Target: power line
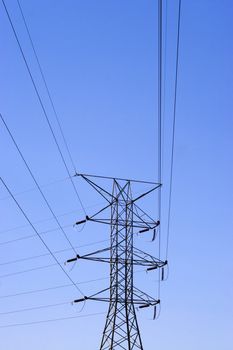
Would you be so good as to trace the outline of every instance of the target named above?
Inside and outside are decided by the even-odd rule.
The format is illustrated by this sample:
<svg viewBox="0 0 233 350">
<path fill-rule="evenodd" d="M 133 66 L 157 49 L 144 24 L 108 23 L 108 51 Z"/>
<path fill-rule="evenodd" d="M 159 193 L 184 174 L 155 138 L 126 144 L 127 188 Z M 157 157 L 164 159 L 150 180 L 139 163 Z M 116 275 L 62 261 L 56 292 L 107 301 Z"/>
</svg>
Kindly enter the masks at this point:
<svg viewBox="0 0 233 350">
<path fill-rule="evenodd" d="M 45 309 L 55 307 L 62 306 L 70 304 L 70 305 L 73 304 L 69 301 L 65 302 L 50 304 L 38 306 L 28 308 L 24 308 L 20 309 L 12 310 L 4 312 L 0 312 L 0 315 L 5 315 L 19 313 L 26 312 L 30 311 L 37 310 Z"/>
<path fill-rule="evenodd" d="M 170 173 L 169 194 L 168 214 L 167 235 L 166 256 L 167 258 L 168 254 L 169 244 L 170 232 L 171 209 L 172 201 L 172 194 L 173 178 L 174 158 L 175 136 L 176 126 L 176 122 L 177 100 L 177 92 L 178 80 L 179 62 L 180 40 L 180 32 L 181 12 L 181 8 L 182 2 L 183 1 L 179 0 L 178 18 L 177 29 L 177 37 L 176 54 L 176 58 L 175 79 L 175 89 L 174 94 L 173 115 L 172 136 L 172 140 L 171 161 Z"/>
<path fill-rule="evenodd" d="M 26 261 L 36 259 L 41 257 L 50 256 L 50 253 L 43 253 L 45 254 L 33 255 L 35 256 L 26 257 L 9 261 L 0 263 L 0 266 L 3 266 L 12 264 Z M 109 239 L 105 239 L 107 240 L 94 241 L 83 245 L 77 246 L 74 248 L 76 249 L 94 245 L 109 241 Z M 67 249 L 56 250 L 58 251 L 53 251 L 54 254 L 57 254 L 65 252 L 72 250 L 71 248 L 65 248 Z M 29 236 L 31 237 L 35 237 L 38 235 L 32 235 L 34 236 Z M 4 243 L 8 243 L 13 241 L 9 241 L 7 242 L 2 242 Z M 47 233 L 48 232 L 43 232 L 39 234 Z M 25 240 L 27 238 L 26 236 Z"/>
<path fill-rule="evenodd" d="M 158 183 L 162 184 L 161 183 L 161 174 L 162 152 L 162 146 L 161 148 L 162 142 L 162 41 L 163 29 L 163 9 L 162 0 L 158 0 Z M 160 212 L 161 208 L 159 208 Z"/>
<path fill-rule="evenodd" d="M 4 299 L 9 298 L 16 297 L 24 295 L 34 294 L 48 291 L 53 290 L 61 289 L 63 288 L 67 288 L 73 286 L 73 284 L 67 284 L 63 285 L 60 285 L 52 287 L 45 288 L 39 289 L 35 289 L 30 291 L 26 291 L 17 293 L 9 294 L 0 296 L 0 299 Z M 107 280 L 108 278 L 109 277 L 104 277 L 102 278 L 92 279 L 75 283 L 75 284 L 79 285 L 83 284 L 87 284 L 103 280 Z"/>
<path fill-rule="evenodd" d="M 59 264 L 57 263 L 52 263 L 54 264 L 49 264 L 44 266 L 32 268 L 24 270 L 18 271 L 19 272 L 14 272 L 2 275 L 0 275 L 0 277 L 1 279 L 14 276 L 24 274 L 28 272 L 32 272 L 33 271 L 45 269 L 51 267 L 57 266 Z"/>
<path fill-rule="evenodd" d="M 28 257 L 24 257 L 22 258 L 9 261 L 3 262 L 0 263 L 0 266 L 3 266 L 31 260 L 37 259 L 43 257 L 50 256 L 50 253 L 44 253 L 42 254 L 35 255 Z M 105 239 L 103 240 L 96 241 L 73 247 L 76 249 L 91 246 L 102 243 L 107 242 L 109 242 L 109 239 Z M 4 242 L 0 242 L 0 246 L 4 245 L 18 241 L 25 240 L 25 239 L 37 237 L 36 233 L 35 235 L 26 236 L 16 239 L 11 240 Z M 57 254 L 70 251 L 73 249 L 71 248 L 64 248 L 66 249 L 62 249 L 54 251 L 52 252 L 55 254 Z M 54 230 L 50 230 L 38 233 L 41 235 L 54 231 L 58 229 L 52 229 Z M 138 233 L 134 233 L 135 236 Z M 45 268 L 47 267 L 46 265 Z"/>
<path fill-rule="evenodd" d="M 161 184 L 162 182 L 162 75 L 163 77 L 162 70 L 163 66 L 162 64 L 163 34 L 163 4 L 162 0 L 158 0 L 158 182 Z M 158 218 L 161 223 L 161 203 L 162 201 L 161 186 L 160 186 L 158 190 Z M 158 230 L 159 250 L 158 254 L 160 261 L 161 253 L 161 228 L 160 223 Z M 160 283 L 158 283 L 158 300 L 160 297 Z M 159 272 L 160 275 L 160 269 Z"/>
<path fill-rule="evenodd" d="M 73 280 L 68 274 L 49 247 L 43 239 L 24 211 L 16 199 L 11 192 L 9 188 L 1 177 L 0 176 L 0 180 L 9 194 L 10 194 L 15 203 L 21 212 L 32 228 L 35 233 L 36 233 L 43 244 L 56 262 L 59 266 L 60 268 L 67 277 L 72 283 L 79 292 L 83 295 L 83 292 L 77 286 Z"/>
<path fill-rule="evenodd" d="M 25 274 L 25 273 L 35 271 L 44 269 L 56 266 L 58 265 L 58 263 L 54 263 L 52 264 L 48 264 L 41 266 L 28 269 L 26 269 L 9 273 L 2 275 L 0 275 L 0 277 L 1 279 L 18 275 Z M 15 263 L 26 261 L 50 255 L 51 254 L 43 254 L 36 256 L 27 258 L 19 259 L 12 262 L 1 263 L 0 266 Z M 99 279 L 94 279 L 96 280 L 90 280 L 91 282 L 94 281 L 98 281 Z M 62 252 L 66 250 L 64 250 L 59 251 Z M 57 252 L 52 252 L 55 253 Z M 101 280 L 102 280 L 102 278 L 100 279 Z M 75 283 L 78 284 L 80 283 Z M 105 279 L 104 277 L 103 279 Z"/>
<path fill-rule="evenodd" d="M 44 187 L 47 187 L 55 184 L 61 182 L 65 181 L 69 179 L 69 177 L 65 177 L 65 178 L 53 181 L 46 184 L 41 185 L 42 189 Z M 13 194 L 16 196 L 17 196 L 27 193 L 31 192 L 37 189 L 37 187 L 32 187 L 32 188 L 22 191 L 15 193 Z M 1 201 L 4 200 L 11 198 L 10 196 L 4 196 L 6 197 L 1 197 L 0 199 Z"/>
<path fill-rule="evenodd" d="M 31 81 L 33 85 L 35 92 L 42 110 L 47 122 L 48 126 L 53 138 L 61 158 L 64 166 L 69 177 L 73 188 L 84 213 L 85 213 L 86 216 L 86 212 L 80 197 L 76 188 L 75 184 L 71 175 L 68 167 L 57 139 L 50 121 L 44 105 L 41 97 L 37 87 L 31 71 L 25 55 L 19 39 L 15 28 L 8 10 L 4 0 L 2 0 L 3 5 L 8 19 L 13 32 L 18 45 L 20 51 Z"/>
<path fill-rule="evenodd" d="M 1 231 L 0 230 L 0 235 L 6 233 L 14 231 L 20 229 L 30 227 L 30 225 L 22 225 L 18 226 Z M 60 214 L 61 215 L 56 215 L 57 219 L 58 218 L 69 215 L 70 214 L 77 213 L 77 209 L 74 210 Z M 52 217 L 49 218 L 38 220 L 32 223 L 35 224 L 42 223 L 48 221 L 50 221 L 54 218 Z M 85 207 L 85 209 L 93 208 L 94 207 L 98 206 L 99 204 L 103 204 L 103 202 L 102 202 L 95 204 Z M 14 193 L 14 196 L 16 196 L 18 195 Z M 7 198 L 12 198 L 9 196 L 7 196 Z M 5 196 L 4 198 L 6 198 Z"/>
<path fill-rule="evenodd" d="M 25 240 L 36 237 L 37 236 L 36 234 L 32 234 L 32 235 L 23 236 L 18 238 L 13 239 L 1 242 L 0 241 L 0 246 L 2 246 L 13 243 L 19 241 Z M 106 240 L 93 241 L 84 245 L 78 246 L 74 246 L 74 250 L 75 249 L 79 248 L 93 245 L 109 241 L 109 239 L 104 239 Z M 30 227 L 30 225 L 23 225 L 14 228 L 3 231 L 0 232 L 0 235 L 4 233 L 19 229 L 27 227 Z M 48 230 L 40 232 L 39 232 L 41 235 L 50 233 L 56 231 L 57 231 L 61 228 L 55 228 L 53 229 Z M 50 220 L 51 219 L 44 219 L 46 220 L 41 220 L 33 223 L 33 224 Z M 70 228 L 74 226 L 72 225 L 66 225 L 61 227 L 65 228 Z M 68 251 L 73 250 L 73 248 L 67 248 L 65 249 L 61 251 Z M 138 232 L 135 232 L 134 235 L 138 235 Z M 68 214 L 70 213 L 65 213 L 67 214 L 62 214 L 61 216 Z M 74 211 L 70 212 L 71 213 Z M 1 262 L 0 264 L 1 266 Z"/>
<path fill-rule="evenodd" d="M 164 131 L 165 127 L 166 107 L 166 90 L 167 70 L 167 46 L 168 26 L 168 0 L 165 0 L 164 11 L 165 15 L 164 22 L 165 22 L 164 27 L 164 46 L 163 44 L 164 50 L 164 58 L 163 73 L 164 71 L 163 78 L 163 90 L 162 97 L 163 95 L 162 106 L 163 104 L 162 113 L 162 147 L 161 145 L 162 151 L 162 169 L 161 171 L 162 175 L 161 175 L 163 178 L 164 162 Z"/>
<path fill-rule="evenodd" d="M 6 229 L 7 230 L 0 231 L 0 235 L 4 235 L 3 234 L 15 231 L 26 228 L 30 227 L 30 225 L 22 225 L 18 226 Z M 44 223 L 42 222 L 51 221 L 53 218 L 54 217 L 40 220 L 33 222 L 33 224 Z M 78 212 L 75 210 L 73 211 L 67 212 L 60 215 L 57 215 L 57 217 L 62 217 L 70 214 L 73 213 Z M 71 225 L 67 225 L 69 226 L 68 227 L 73 226 Z M 65 227 L 64 225 L 63 228 L 67 227 L 66 225 Z M 59 231 L 59 228 L 55 228 L 58 229 Z"/>
<path fill-rule="evenodd" d="M 46 91 L 50 101 L 54 114 L 60 130 L 65 146 L 71 162 L 74 169 L 74 173 L 76 173 L 76 169 L 70 150 L 68 146 L 68 143 L 64 134 L 55 106 L 53 99 L 46 80 L 45 75 L 43 70 L 34 44 L 32 38 L 23 10 L 19 0 L 17 0 L 17 1 L 20 11 L 26 30 L 28 35 L 31 46 L 37 62 L 41 76 L 45 86 Z"/>
<path fill-rule="evenodd" d="M 21 151 L 14 137 L 4 119 L 1 113 L 0 112 L 0 117 L 9 135 L 17 150 L 27 169 L 34 182 L 46 204 L 56 222 L 60 229 L 63 234 L 71 247 L 74 251 L 75 253 L 75 250 L 71 242 L 66 233 L 62 227 L 50 204 L 49 203 L 42 190 L 33 173 Z"/>
<path fill-rule="evenodd" d="M 52 290 L 54 290 L 71 287 L 74 285 L 72 284 L 65 284 L 61 285 L 50 287 L 45 288 L 37 289 L 26 291 L 15 293 L 3 295 L 0 295 L 0 299 L 4 299 L 26 295 L 35 294 Z M 107 280 L 110 278 L 108 277 L 101 277 L 101 278 L 86 280 L 79 282 L 74 283 L 78 285 L 84 284 L 87 284 L 100 281 Z M 141 270 L 134 271 L 136 272 L 134 273 L 139 273 L 146 272 L 145 268 Z"/>
<path fill-rule="evenodd" d="M 23 236 L 18 238 L 17 238 L 6 241 L 0 242 L 0 246 L 8 244 L 15 242 L 24 240 L 38 236 L 35 234 L 32 235 Z M 60 228 L 54 228 L 56 229 L 51 229 L 46 231 L 40 232 L 41 235 L 49 233 L 60 230 Z M 72 225 L 65 225 L 67 226 L 62 226 L 63 229 L 66 228 L 74 226 Z M 71 249 L 73 250 L 73 246 Z"/>
<path fill-rule="evenodd" d="M 94 313 L 83 315 L 74 316 L 57 318 L 44 320 L 35 321 L 22 323 L 18 323 L 5 325 L 1 325 L 0 328 L 7 328 L 23 326 L 33 325 L 37 324 L 48 323 L 52 322 L 68 320 L 80 318 L 92 317 L 105 314 L 105 312 L 100 312 L 98 313 Z"/>
</svg>

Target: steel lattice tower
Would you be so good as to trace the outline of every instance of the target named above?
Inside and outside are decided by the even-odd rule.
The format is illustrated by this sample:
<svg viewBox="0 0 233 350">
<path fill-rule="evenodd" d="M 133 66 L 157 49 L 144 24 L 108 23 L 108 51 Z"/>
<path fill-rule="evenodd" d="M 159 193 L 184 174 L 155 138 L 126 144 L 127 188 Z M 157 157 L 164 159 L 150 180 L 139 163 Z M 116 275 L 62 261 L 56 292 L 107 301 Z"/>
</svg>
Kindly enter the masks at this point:
<svg viewBox="0 0 233 350">
<path fill-rule="evenodd" d="M 110 303 L 100 349 L 114 349 L 119 345 L 126 349 L 143 349 L 133 301 L 133 228 L 132 223 L 133 219 L 132 200 L 130 182 L 126 182 L 123 190 L 115 180 L 113 186 L 113 198 L 111 217 L 111 250 L 110 273 Z M 119 221 L 125 221 L 125 226 L 119 226 Z"/>
<path fill-rule="evenodd" d="M 79 299 L 74 302 L 80 302 L 88 300 L 96 300 L 110 303 L 109 306 L 104 329 L 101 343 L 100 350 L 115 350 L 119 349 L 130 350 L 143 349 L 143 347 L 135 310 L 135 306 L 142 308 L 151 306 L 155 306 L 161 302 L 143 292 L 134 286 L 133 278 L 135 265 L 143 266 L 150 270 L 162 268 L 168 263 L 155 258 L 149 254 L 142 251 L 134 246 L 134 237 L 135 233 L 142 233 L 151 230 L 155 231 L 160 221 L 155 221 L 149 216 L 137 205 L 137 201 L 159 188 L 160 184 L 124 179 L 111 178 L 80 174 L 80 176 L 100 194 L 106 200 L 108 204 L 92 216 L 86 216 L 85 220 L 79 221 L 76 224 L 78 225 L 88 221 L 110 225 L 110 246 L 106 248 L 83 255 L 78 255 L 74 258 L 67 261 L 70 262 L 80 259 L 102 262 L 110 264 L 110 286 L 92 295 Z M 147 191 L 142 193 L 134 199 L 132 195 L 131 183 L 143 183 L 150 184 L 151 188 Z M 110 192 L 93 181 L 92 177 L 111 180 L 112 182 L 112 191 Z M 110 217 L 106 218 L 104 214 L 108 209 L 110 212 Z M 106 256 L 105 253 L 110 253 L 110 256 Z M 109 294 L 105 296 L 107 290 Z"/>
</svg>

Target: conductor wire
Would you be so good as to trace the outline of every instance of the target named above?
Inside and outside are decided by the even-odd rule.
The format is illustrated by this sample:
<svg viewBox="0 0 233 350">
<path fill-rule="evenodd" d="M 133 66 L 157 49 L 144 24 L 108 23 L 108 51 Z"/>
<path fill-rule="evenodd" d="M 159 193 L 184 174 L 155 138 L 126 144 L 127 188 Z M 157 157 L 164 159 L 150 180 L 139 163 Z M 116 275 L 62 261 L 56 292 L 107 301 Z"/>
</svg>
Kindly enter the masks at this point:
<svg viewBox="0 0 233 350">
<path fill-rule="evenodd" d="M 89 314 L 74 316 L 57 318 L 51 319 L 41 320 L 29 322 L 21 323 L 10 324 L 4 325 L 0 325 L 0 328 L 9 328 L 23 326 L 35 325 L 38 324 L 55 322 L 60 321 L 75 319 L 80 318 L 91 317 L 99 315 L 102 315 L 106 313 L 104 312 L 100 312 L 96 313 Z"/>
<path fill-rule="evenodd" d="M 42 110 L 47 122 L 48 126 L 53 138 L 61 158 L 67 173 L 70 179 L 73 188 L 84 213 L 85 213 L 86 216 L 86 212 L 73 180 L 61 149 L 60 147 L 57 139 L 50 121 L 44 105 L 43 103 L 37 87 L 31 71 L 19 39 L 14 26 L 10 15 L 4 0 L 2 0 L 3 5 L 8 19 L 10 24 L 16 40 L 23 59 L 35 91 L 37 97 Z"/>
<path fill-rule="evenodd" d="M 58 116 L 53 99 L 46 80 L 45 75 L 43 71 L 42 66 L 39 59 L 30 31 L 21 5 L 19 0 L 17 0 L 17 1 L 20 11 L 29 39 L 33 52 L 37 62 L 42 79 L 48 96 L 58 125 L 68 154 L 74 170 L 74 173 L 77 173 L 76 168 L 69 148 L 68 143 L 65 137 L 65 135 L 62 128 L 61 123 Z"/>
<path fill-rule="evenodd" d="M 180 32 L 181 14 L 181 10 L 182 2 L 183 1 L 179 0 L 178 18 L 177 29 L 177 39 L 176 54 L 176 58 L 175 79 L 175 89 L 174 94 L 173 115 L 172 136 L 171 162 L 170 169 L 170 173 L 169 194 L 168 212 L 167 231 L 167 235 L 166 254 L 166 258 L 167 260 L 169 247 L 170 229 L 171 214 L 172 198 L 173 176 L 174 163 L 174 159 L 175 137 L 176 128 L 177 96 L 178 79 L 179 67 L 179 62 L 180 40 Z"/>
<path fill-rule="evenodd" d="M 0 177 L 0 180 L 3 185 L 9 194 L 12 198 L 16 205 L 32 228 L 34 232 L 35 232 L 42 243 L 53 258 L 63 272 L 70 281 L 79 292 L 84 296 L 83 292 L 81 290 L 73 280 L 68 274 L 61 264 L 57 258 L 51 250 L 47 244 L 41 236 L 35 227 L 32 223 L 27 215 L 20 205 L 19 203 L 13 195 L 9 188 L 6 184 L 4 180 Z"/>
<path fill-rule="evenodd" d="M 162 32 L 163 24 L 163 13 L 162 0 L 158 0 L 158 181 L 161 185 L 162 180 L 162 47 L 162 40 L 163 30 Z M 161 223 L 161 198 L 161 186 L 158 189 L 158 218 Z M 161 256 L 161 224 L 158 227 L 159 250 L 159 261 Z M 160 296 L 160 281 L 158 284 L 158 299 Z M 159 271 L 159 281 L 160 279 L 160 269 Z"/>
<path fill-rule="evenodd" d="M 63 234 L 71 247 L 75 253 L 76 253 L 75 249 L 60 223 L 52 208 L 44 194 L 32 171 L 22 153 L 11 132 L 2 115 L 3 114 L 0 114 L 0 118 L 2 121 L 7 131 L 17 150 L 26 167 L 32 178 L 36 186 L 44 200 L 53 217 L 60 229 Z M 12 192 L 11 195 L 12 196 L 13 196 Z"/>
</svg>

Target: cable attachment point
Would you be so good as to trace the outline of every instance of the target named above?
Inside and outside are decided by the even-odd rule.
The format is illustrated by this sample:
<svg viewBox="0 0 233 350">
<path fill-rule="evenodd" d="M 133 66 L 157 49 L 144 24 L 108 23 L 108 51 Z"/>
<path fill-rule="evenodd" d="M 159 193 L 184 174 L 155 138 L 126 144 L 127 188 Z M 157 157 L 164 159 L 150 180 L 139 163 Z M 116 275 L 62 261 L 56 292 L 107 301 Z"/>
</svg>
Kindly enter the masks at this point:
<svg viewBox="0 0 233 350">
<path fill-rule="evenodd" d="M 153 307 L 154 305 L 154 311 L 153 320 L 156 319 L 157 309 L 156 305 L 157 306 L 159 303 L 160 305 L 160 299 L 156 300 L 155 302 L 151 303 L 149 302 L 139 306 L 139 309 L 147 308 L 151 306 Z"/>
<path fill-rule="evenodd" d="M 151 306 L 152 305 L 148 303 L 146 304 L 141 305 L 140 304 L 139 309 L 146 308 Z"/>
<path fill-rule="evenodd" d="M 162 281 L 164 281 L 164 267 L 162 267 L 161 280 Z"/>
<path fill-rule="evenodd" d="M 164 281 L 164 275 L 165 271 L 164 266 L 166 266 L 168 263 L 167 259 L 164 263 L 163 268 L 162 266 L 161 280 L 162 281 Z"/>
<path fill-rule="evenodd" d="M 85 223 L 86 223 L 87 219 L 83 220 L 82 220 L 75 223 L 75 225 L 79 225 Z"/>
<path fill-rule="evenodd" d="M 140 230 L 139 233 L 143 233 L 149 231 L 151 229 L 149 228 L 145 228 L 147 229 Z"/>
<path fill-rule="evenodd" d="M 160 225 L 160 221 L 158 219 L 157 223 L 156 221 L 153 227 L 147 227 L 139 231 L 138 232 L 138 233 L 142 233 L 147 232 L 153 229 L 154 229 L 154 233 L 153 238 L 155 236 L 156 232 L 156 227 Z"/>
<path fill-rule="evenodd" d="M 73 303 L 77 303 L 82 302 L 87 300 L 89 298 L 86 296 L 82 297 L 84 298 L 77 299 L 73 301 Z"/>
<path fill-rule="evenodd" d="M 159 298 L 157 302 L 154 306 L 154 311 L 153 320 L 154 320 L 159 317 L 159 314 L 157 318 L 157 305 L 160 304 L 160 300 Z"/>
<path fill-rule="evenodd" d="M 148 268 L 147 267 L 147 271 L 149 271 L 154 270 L 158 268 L 157 264 L 156 266 L 155 266 Z"/>
<path fill-rule="evenodd" d="M 74 258 L 69 259 L 65 262 L 68 263 L 77 261 L 80 257 L 81 256 L 77 254 L 75 258 Z"/>
<path fill-rule="evenodd" d="M 155 227 L 153 231 L 152 242 L 155 240 L 157 233 L 156 229 Z"/>
<path fill-rule="evenodd" d="M 86 223 L 89 219 L 90 221 L 90 217 L 88 216 L 86 216 L 86 218 L 84 220 L 78 221 L 72 226 L 74 226 Z"/>
</svg>

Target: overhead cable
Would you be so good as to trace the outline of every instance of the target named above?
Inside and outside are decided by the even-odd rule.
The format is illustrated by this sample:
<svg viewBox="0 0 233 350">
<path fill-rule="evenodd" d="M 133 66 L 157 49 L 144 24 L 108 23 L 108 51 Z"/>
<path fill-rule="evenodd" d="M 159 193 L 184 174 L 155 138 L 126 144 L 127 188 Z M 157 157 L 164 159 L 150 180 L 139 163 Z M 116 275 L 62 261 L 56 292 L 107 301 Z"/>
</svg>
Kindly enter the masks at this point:
<svg viewBox="0 0 233 350">
<path fill-rule="evenodd" d="M 51 263 L 53 264 L 48 264 L 46 265 L 33 268 L 23 270 L 9 273 L 2 275 L 0 275 L 0 279 L 2 279 L 18 275 L 24 274 L 28 272 L 37 271 L 35 270 L 40 270 L 56 266 L 59 264 L 57 263 Z"/>
<path fill-rule="evenodd" d="M 48 291 L 54 290 L 71 287 L 74 285 L 72 284 L 63 284 L 65 285 L 61 285 L 50 287 L 45 288 L 37 289 L 26 291 L 15 293 L 10 294 L 0 295 L 0 299 L 4 299 L 9 298 L 16 297 L 20 296 L 25 295 L 35 294 Z M 100 281 L 110 279 L 107 277 L 103 277 L 101 278 L 86 280 L 79 282 L 74 283 L 78 285 L 84 284 L 87 284 Z"/>
<path fill-rule="evenodd" d="M 37 289 L 26 291 L 19 292 L 10 294 L 0 295 L 0 299 L 4 299 L 17 297 L 25 295 L 35 294 L 43 292 L 65 288 L 71 287 L 74 285 L 72 284 L 62 284 L 64 285 L 59 285 L 45 288 Z M 99 278 L 87 280 L 76 282 L 74 283 L 78 285 L 84 284 L 87 284 L 100 281 L 107 280 L 110 278 L 108 277 L 102 277 L 100 278 Z M 146 268 L 141 270 L 138 270 L 134 272 L 137 273 L 147 272 Z M 159 280 L 155 281 L 158 282 L 158 281 Z"/>
<path fill-rule="evenodd" d="M 61 182 L 65 181 L 69 179 L 69 177 L 67 177 L 57 180 L 55 180 L 51 182 L 41 185 L 41 188 L 47 187 L 55 184 Z M 37 190 L 37 187 L 33 187 L 29 189 L 27 189 L 13 194 L 16 196 L 17 196 Z M 1 201 L 10 198 L 10 196 L 4 196 L 6 197 L 1 197 L 0 199 Z"/>
<path fill-rule="evenodd" d="M 178 84 L 179 62 L 180 40 L 180 32 L 181 14 L 181 10 L 182 2 L 183 1 L 179 0 L 178 18 L 177 27 L 177 37 L 176 52 L 176 56 L 175 77 L 175 83 L 174 96 L 173 111 L 173 115 L 172 136 L 172 141 L 170 171 L 169 195 L 168 212 L 167 233 L 166 255 L 167 258 L 168 256 L 169 243 L 170 233 L 171 210 L 172 200 L 172 193 L 173 179 L 174 157 L 175 140 L 176 124 L 177 101 L 177 90 Z"/>
<path fill-rule="evenodd" d="M 12 264 L 36 259 L 47 256 L 50 256 L 50 253 L 42 253 L 44 254 L 32 255 L 34 256 L 25 257 L 8 261 L 4 262 L 4 261 L 0 263 L 0 266 L 3 266 Z M 85 244 L 79 246 L 75 246 L 75 249 L 77 249 L 94 245 L 102 243 L 109 241 L 109 239 L 107 239 L 105 240 L 95 241 Z M 53 251 L 54 254 L 57 254 L 70 251 L 73 250 L 70 248 L 66 248 L 64 249 Z M 24 239 L 28 238 L 29 237 L 37 237 L 37 235 L 33 235 L 33 236 L 24 237 Z M 6 244 L 8 243 L 12 243 L 12 241 L 7 241 L 8 242 L 2 242 L 2 243 Z M 44 233 L 47 233 L 48 231 L 44 232 L 40 232 L 40 235 Z M 16 241 L 14 240 L 13 240 L 14 243 Z M 49 232 L 51 232 L 50 230 Z M 1 246 L 1 243 L 0 244 Z"/>
<path fill-rule="evenodd" d="M 164 43 L 163 48 L 164 46 L 163 73 L 163 80 L 162 105 L 162 147 L 161 145 L 162 151 L 162 168 L 161 173 L 163 174 L 161 175 L 163 178 L 164 162 L 164 143 L 165 139 L 164 135 L 166 111 L 166 90 L 167 70 L 167 47 L 168 27 L 168 0 L 165 0 L 164 7 L 164 11 L 165 15 L 164 16 Z"/>
<path fill-rule="evenodd" d="M 0 312 L 0 315 L 7 315 L 12 314 L 25 312 L 38 310 L 51 308 L 54 307 L 62 306 L 72 304 L 70 301 L 66 301 L 68 302 L 64 302 L 51 304 L 44 305 L 32 307 L 19 309 L 13 310 L 2 312 Z"/>
<path fill-rule="evenodd" d="M 6 229 L 2 231 L 0 231 L 0 235 L 5 233 L 10 232 L 24 228 L 26 228 L 30 226 L 31 225 L 22 225 L 18 226 Z M 77 209 L 74 210 L 57 215 L 56 214 L 57 218 L 58 218 L 69 215 L 70 214 L 77 213 Z M 44 219 L 42 219 L 38 220 L 32 223 L 35 224 L 42 223 L 48 221 L 50 221 L 54 218 L 52 217 Z M 86 209 L 92 208 L 98 206 L 99 204 L 103 204 L 102 203 L 101 201 L 100 203 L 91 205 L 86 207 Z M 15 196 L 19 195 L 14 193 L 13 192 L 14 196 Z M 7 195 L 7 198 L 11 198 L 10 196 L 8 197 Z M 4 198 L 6 198 L 5 196 Z"/>
<path fill-rule="evenodd" d="M 68 237 L 66 233 L 60 223 L 50 204 L 45 196 L 45 195 L 40 186 L 31 169 L 26 160 L 17 143 L 7 124 L 2 115 L 3 114 L 0 114 L 0 118 L 6 129 L 19 154 L 25 165 L 37 188 L 45 202 L 54 219 L 59 227 L 61 231 L 71 247 L 74 251 L 75 253 L 75 250 L 72 243 Z"/>
<path fill-rule="evenodd" d="M 48 96 L 50 102 L 56 119 L 58 125 L 68 154 L 74 170 L 74 173 L 76 173 L 76 169 L 75 164 L 73 159 L 64 133 L 62 127 L 61 123 L 59 119 L 51 93 L 46 80 L 45 75 L 36 50 L 35 47 L 29 28 L 28 24 L 21 5 L 19 0 L 17 0 L 17 1 L 20 11 L 29 39 L 34 55 L 36 59 L 41 76 Z"/>
<path fill-rule="evenodd" d="M 105 312 L 97 312 L 99 313 L 94 313 L 82 315 L 66 317 L 57 318 L 42 320 L 29 322 L 21 323 L 17 323 L 4 325 L 0 325 L 0 328 L 7 328 L 23 326 L 35 325 L 37 324 L 48 323 L 52 322 L 68 320 L 80 318 L 92 317 L 105 314 Z"/>
<path fill-rule="evenodd" d="M 162 62 L 163 58 L 163 5 L 163 0 L 158 0 L 158 181 L 161 185 L 162 182 L 162 83 L 163 71 L 162 73 L 163 66 Z M 161 223 L 161 205 L 162 199 L 161 186 L 158 189 L 158 219 Z M 161 225 L 159 225 L 158 230 L 159 250 L 158 254 L 159 256 L 159 261 L 161 257 Z M 160 283 L 158 283 L 158 300 L 160 297 Z M 160 275 L 160 269 L 159 271 L 159 277 Z"/>
<path fill-rule="evenodd" d="M 0 242 L 0 246 L 2 246 L 8 244 L 9 244 L 20 241 L 35 237 L 37 237 L 37 235 L 36 234 L 32 234 L 30 235 L 24 236 L 13 239 L 8 240 L 6 241 Z M 53 232 L 60 230 L 60 228 L 57 228 L 48 230 L 40 232 L 39 231 L 40 235 L 42 235 Z M 64 228 L 62 229 L 71 227 L 74 225 L 66 225 L 61 227 Z M 74 247 L 69 248 L 73 250 Z"/>
<path fill-rule="evenodd" d="M 40 105 L 47 122 L 48 126 L 53 138 L 64 166 L 69 177 L 73 188 L 84 213 L 86 214 L 86 212 L 74 182 L 68 167 L 62 151 L 60 147 L 56 136 L 53 129 L 52 125 L 50 121 L 41 97 L 39 91 L 37 87 L 31 71 L 24 52 L 18 36 L 15 28 L 5 2 L 6 1 L 2 0 L 3 5 L 8 19 L 13 32 L 18 45 L 20 51 L 31 81 L 33 86 Z"/>
<path fill-rule="evenodd" d="M 13 195 L 9 188 L 6 184 L 4 180 L 0 177 L 0 180 L 3 185 L 7 191 L 11 196 L 16 205 L 30 225 L 35 233 L 39 236 L 38 237 L 48 251 L 51 255 L 60 268 L 67 277 L 78 291 L 83 295 L 83 293 L 75 283 L 68 273 L 66 271 L 62 265 L 54 254 L 49 247 L 45 241 L 41 236 L 35 227 L 32 223 L 27 215 L 20 205 L 19 203 Z"/>
</svg>

